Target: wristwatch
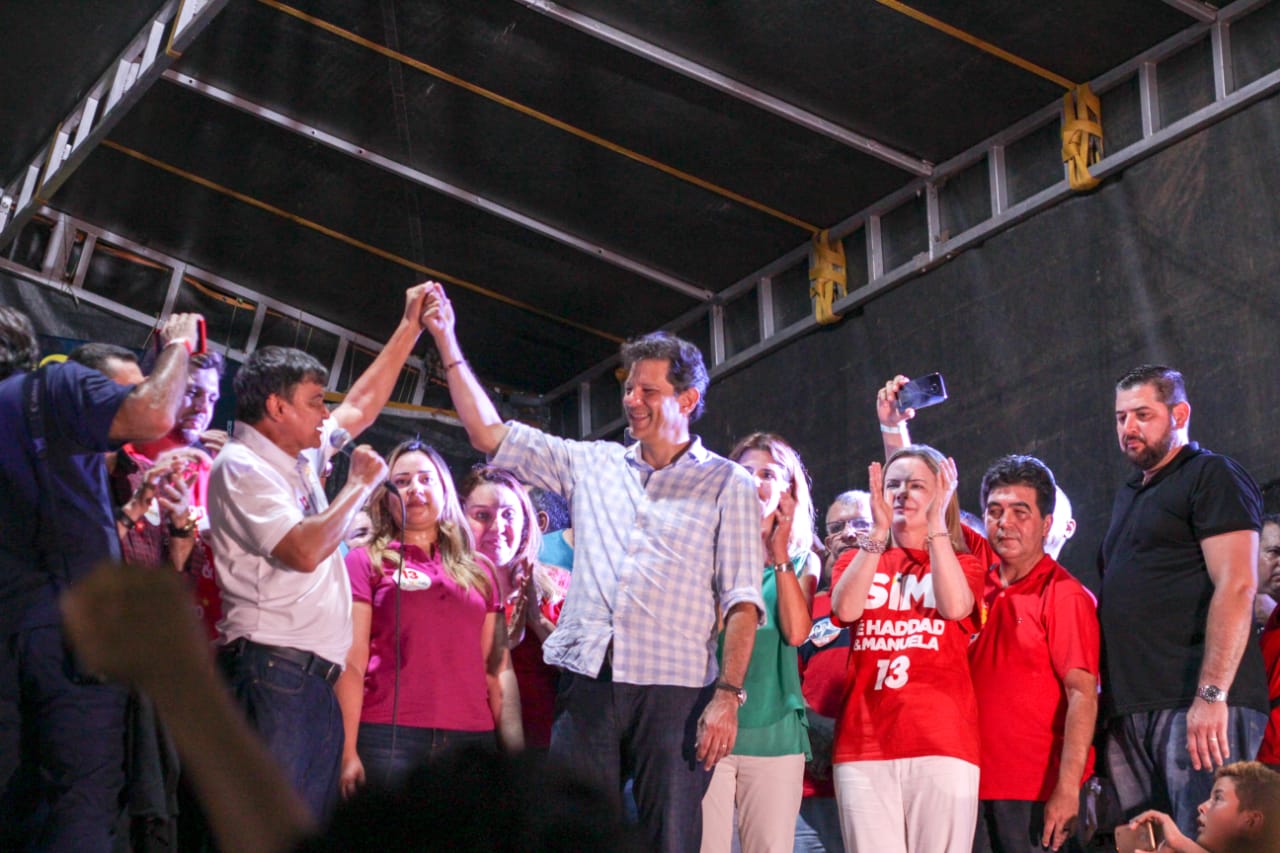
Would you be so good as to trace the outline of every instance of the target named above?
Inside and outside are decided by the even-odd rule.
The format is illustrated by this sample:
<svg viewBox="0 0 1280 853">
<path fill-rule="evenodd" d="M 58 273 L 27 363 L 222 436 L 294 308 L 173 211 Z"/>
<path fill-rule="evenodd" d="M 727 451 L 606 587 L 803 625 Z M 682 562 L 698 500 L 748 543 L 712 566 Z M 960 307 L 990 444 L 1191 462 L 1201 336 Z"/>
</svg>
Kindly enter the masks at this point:
<svg viewBox="0 0 1280 853">
<path fill-rule="evenodd" d="M 1222 702 L 1226 700 L 1227 695 L 1226 691 L 1212 684 L 1206 684 L 1198 687 L 1196 693 L 1198 697 L 1209 703 L 1213 703 Z"/>
<path fill-rule="evenodd" d="M 744 705 L 747 700 L 747 694 L 745 688 L 741 686 L 735 686 L 720 678 L 715 684 L 715 689 L 726 691 L 735 694 L 740 707 Z"/>
</svg>

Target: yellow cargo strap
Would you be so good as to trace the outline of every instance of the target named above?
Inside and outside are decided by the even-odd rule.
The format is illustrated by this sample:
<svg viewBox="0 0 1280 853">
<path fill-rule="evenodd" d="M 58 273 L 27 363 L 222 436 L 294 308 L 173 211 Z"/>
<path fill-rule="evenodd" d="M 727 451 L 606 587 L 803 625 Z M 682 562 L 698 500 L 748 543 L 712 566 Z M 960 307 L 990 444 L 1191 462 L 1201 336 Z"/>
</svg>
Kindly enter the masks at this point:
<svg viewBox="0 0 1280 853">
<path fill-rule="evenodd" d="M 837 288 L 841 297 L 847 296 L 847 280 L 844 247 L 840 240 L 830 240 L 828 230 L 823 230 L 813 235 L 810 264 L 810 294 L 814 301 L 815 318 L 819 324 L 832 324 L 841 320 L 840 316 L 831 311 Z"/>
<path fill-rule="evenodd" d="M 1078 191 L 1090 190 L 1098 186 L 1099 180 L 1091 175 L 1088 168 L 1099 161 L 1103 154 L 1103 137 L 1100 119 L 1100 99 L 1091 90 L 1088 83 L 1075 88 L 1064 95 L 1062 135 L 1062 159 L 1068 166 L 1069 187 Z"/>
</svg>

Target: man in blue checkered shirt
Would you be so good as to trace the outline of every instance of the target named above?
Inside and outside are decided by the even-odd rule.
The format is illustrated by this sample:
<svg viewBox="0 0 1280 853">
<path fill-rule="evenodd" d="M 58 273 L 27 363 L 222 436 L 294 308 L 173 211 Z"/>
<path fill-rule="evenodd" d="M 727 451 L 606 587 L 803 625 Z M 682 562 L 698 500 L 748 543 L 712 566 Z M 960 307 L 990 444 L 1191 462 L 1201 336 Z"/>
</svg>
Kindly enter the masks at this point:
<svg viewBox="0 0 1280 853">
<path fill-rule="evenodd" d="M 529 483 L 563 495 L 570 504 L 575 537 L 574 578 L 556 630 L 544 643 L 545 661 L 562 669 L 550 754 L 599 783 L 616 800 L 624 776 L 632 773 L 641 829 L 654 850 L 689 851 L 701 844 L 701 803 L 714 763 L 731 752 L 737 734 L 737 710 L 746 697 L 742 687 L 758 621 L 763 615 L 759 502 L 753 480 L 741 467 L 705 449 L 688 427 L 701 413 L 708 377 L 700 351 L 693 345 L 660 331 L 628 342 L 621 349 L 628 376 L 622 401 L 634 445 L 563 440 L 517 422 L 503 423 L 463 356 L 454 332 L 455 315 L 442 286 L 433 283 L 422 319 L 439 349 L 453 402 L 474 446 Z M 717 672 L 716 638 L 720 613 L 726 627 L 722 672 Z"/>
</svg>

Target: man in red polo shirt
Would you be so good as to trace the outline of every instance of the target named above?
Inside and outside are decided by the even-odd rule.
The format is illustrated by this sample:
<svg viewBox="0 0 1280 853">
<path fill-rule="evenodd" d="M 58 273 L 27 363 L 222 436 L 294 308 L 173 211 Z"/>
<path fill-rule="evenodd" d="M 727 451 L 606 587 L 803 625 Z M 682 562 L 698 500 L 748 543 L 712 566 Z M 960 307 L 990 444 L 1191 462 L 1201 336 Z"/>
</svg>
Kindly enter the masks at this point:
<svg viewBox="0 0 1280 853">
<path fill-rule="evenodd" d="M 984 628 L 970 647 L 971 672 L 979 705 L 981 744 L 980 811 L 975 849 L 1001 853 L 1060 848 L 1071 832 L 1077 815 L 1080 786 L 1093 769 L 1091 746 L 1097 714 L 1100 635 L 1095 598 L 1044 550 L 1044 543 L 1052 525 L 1056 486 L 1051 471 L 1035 457 L 1014 455 L 1000 458 L 985 474 L 980 488 L 988 539 L 999 560 L 988 571 L 983 598 L 987 613 Z"/>
<path fill-rule="evenodd" d="M 1271 710 L 1257 759 L 1274 769 L 1280 769 L 1280 606 L 1271 610 L 1262 630 L 1260 639 L 1262 654 L 1268 675 Z M 1280 598 L 1280 514 L 1263 515 L 1259 543 L 1258 572 L 1258 597 Z"/>
</svg>

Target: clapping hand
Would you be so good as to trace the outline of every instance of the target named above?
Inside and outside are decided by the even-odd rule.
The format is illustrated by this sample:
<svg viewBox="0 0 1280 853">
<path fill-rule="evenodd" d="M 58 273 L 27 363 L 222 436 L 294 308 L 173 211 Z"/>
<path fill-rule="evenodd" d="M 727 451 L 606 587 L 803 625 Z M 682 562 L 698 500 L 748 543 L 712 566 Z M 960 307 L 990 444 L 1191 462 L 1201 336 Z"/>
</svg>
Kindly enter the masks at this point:
<svg viewBox="0 0 1280 853">
<path fill-rule="evenodd" d="M 953 458 L 947 457 L 942 463 L 937 474 L 937 484 L 934 498 L 929 507 L 928 518 L 932 521 L 931 530 L 946 530 L 946 511 L 958 486 L 958 474 L 956 464 Z"/>
</svg>

